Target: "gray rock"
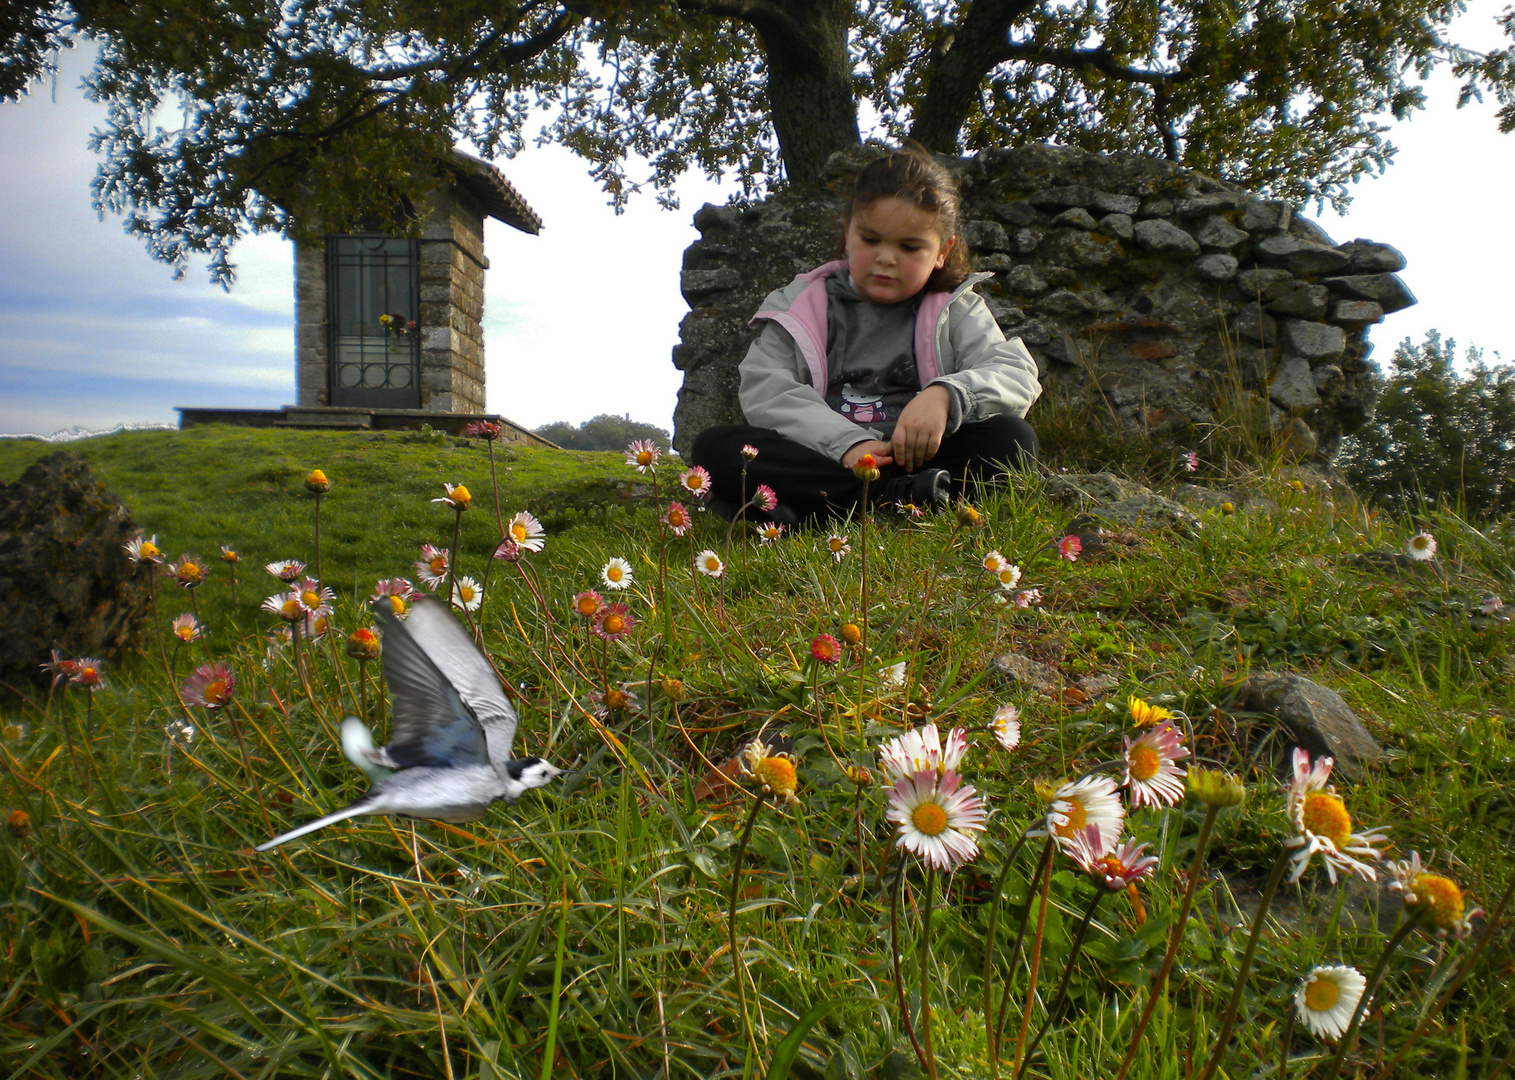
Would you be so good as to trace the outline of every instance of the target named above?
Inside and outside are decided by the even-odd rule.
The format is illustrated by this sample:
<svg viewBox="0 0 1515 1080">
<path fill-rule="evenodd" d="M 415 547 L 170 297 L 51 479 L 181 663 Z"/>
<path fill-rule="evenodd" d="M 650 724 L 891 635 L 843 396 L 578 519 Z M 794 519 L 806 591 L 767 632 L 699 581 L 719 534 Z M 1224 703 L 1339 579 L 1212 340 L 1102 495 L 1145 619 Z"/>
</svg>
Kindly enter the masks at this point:
<svg viewBox="0 0 1515 1080">
<path fill-rule="evenodd" d="M 1041 693 L 1056 693 L 1061 678 L 1057 671 L 1028 657 L 1018 653 L 1007 653 L 996 657 L 991 661 L 991 665 L 995 670 L 1016 682 L 1024 684 Z"/>
<path fill-rule="evenodd" d="M 1301 417 L 1293 417 L 1282 432 L 1278 445 L 1286 457 L 1299 461 L 1308 460 L 1317 454 L 1319 447 L 1319 439 L 1315 433 Z"/>
<path fill-rule="evenodd" d="M 1010 305 L 999 297 L 985 297 L 985 304 L 991 315 L 1002 328 L 1019 324 L 1025 321 L 1025 313 L 1022 308 Z"/>
<path fill-rule="evenodd" d="M 1026 226 L 1041 223 L 1044 219 L 1043 215 L 1028 202 L 1024 201 L 1004 202 L 995 204 L 992 209 L 996 216 L 1013 225 L 1020 226 Z"/>
<path fill-rule="evenodd" d="M 1260 260 L 1282 267 L 1297 275 L 1318 275 L 1343 269 L 1349 261 L 1349 257 L 1335 248 L 1302 240 L 1289 234 L 1280 234 L 1267 237 L 1255 246 L 1255 251 Z"/>
<path fill-rule="evenodd" d="M 1275 404 L 1286 410 L 1301 411 L 1317 407 L 1322 401 L 1317 391 L 1311 367 L 1307 360 L 1295 358 L 1284 361 L 1275 373 L 1269 385 L 1269 397 Z"/>
<path fill-rule="evenodd" d="M 1125 242 L 1131 242 L 1134 237 L 1134 224 L 1130 215 L 1125 213 L 1112 213 L 1100 219 L 1099 226 L 1103 231 Z"/>
<path fill-rule="evenodd" d="M 58 648 L 70 659 L 86 656 L 115 662 L 130 643 L 132 632 L 147 610 L 150 595 L 149 568 L 136 571 L 123 551 L 123 545 L 141 534 L 127 508 L 73 451 L 61 451 L 40 459 L 11 484 L 0 484 L 0 679 L 18 686 L 44 681 L 39 665 L 49 660 L 51 648 Z"/>
<path fill-rule="evenodd" d="M 1229 280 L 1236 275 L 1239 263 L 1233 255 L 1216 253 L 1204 256 L 1193 262 L 1193 270 L 1196 275 L 1207 280 L 1220 282 Z"/>
<path fill-rule="evenodd" d="M 1193 532 L 1203 527 L 1200 519 L 1178 502 L 1149 492 L 1113 502 L 1100 504 L 1074 518 L 1068 527 L 1069 532 L 1082 533 L 1091 526 L 1101 522 L 1125 529 L 1156 528 Z"/>
<path fill-rule="evenodd" d="M 974 259 L 975 269 L 982 271 L 999 272 L 1006 272 L 1013 268 L 1015 261 L 1011 256 L 1000 252 L 978 256 Z"/>
<path fill-rule="evenodd" d="M 1348 255 L 1349 261 L 1347 268 L 1353 274 L 1395 273 L 1405 268 L 1406 260 L 1398 250 L 1386 244 L 1376 243 L 1359 238 L 1339 246 L 1338 250 Z"/>
<path fill-rule="evenodd" d="M 1064 502 L 1079 506 L 1086 506 L 1113 502 L 1151 493 L 1150 489 L 1140 484 L 1107 472 L 1091 474 L 1068 473 L 1051 475 L 1044 482 L 1044 490 L 1047 494 Z"/>
<path fill-rule="evenodd" d="M 1255 302 L 1245 306 L 1241 311 L 1235 323 L 1236 332 L 1244 338 L 1266 344 L 1277 344 L 1277 325 L 1274 319 L 1263 311 Z"/>
<path fill-rule="evenodd" d="M 1217 216 L 1209 218 L 1201 224 L 1195 235 L 1200 244 L 1206 249 L 1228 251 L 1249 238 L 1249 234 L 1233 226 L 1223 218 Z"/>
<path fill-rule="evenodd" d="M 1117 241 L 1080 229 L 1063 229 L 1049 237 L 1044 246 L 1043 256 L 1059 264 L 1086 269 L 1098 269 L 1106 266 L 1124 255 L 1124 249 Z"/>
<path fill-rule="evenodd" d="M 1176 204 L 1174 212 L 1181 217 L 1196 217 L 1208 214 L 1213 214 L 1217 211 L 1235 209 L 1241 197 L 1240 193 L 1232 191 L 1221 191 L 1180 199 Z"/>
<path fill-rule="evenodd" d="M 1314 321 L 1322 319 L 1326 314 L 1330 300 L 1330 292 L 1325 286 L 1300 284 L 1290 291 L 1282 294 L 1266 305 L 1268 311 L 1276 315 L 1286 316 Z"/>
<path fill-rule="evenodd" d="M 1184 254 L 1199 255 L 1200 246 L 1191 235 L 1169 221 L 1157 218 L 1137 222 L 1134 227 L 1135 242 L 1146 250 L 1162 254 Z"/>
<path fill-rule="evenodd" d="M 1206 510 L 1217 510 L 1229 502 L 1235 511 L 1272 515 L 1277 513 L 1279 508 L 1274 500 L 1244 490 L 1208 487 L 1185 483 L 1177 486 L 1174 491 L 1174 498 L 1187 505 L 1200 507 Z"/>
<path fill-rule="evenodd" d="M 1005 281 L 1007 286 L 1011 291 L 1025 295 L 1035 296 L 1045 292 L 1048 287 L 1047 282 L 1029 264 L 1022 264 L 1015 267 L 1005 275 Z"/>
<path fill-rule="evenodd" d="M 1058 289 L 1040 300 L 1037 306 L 1041 310 L 1066 319 L 1087 316 L 1091 311 L 1091 305 L 1081 296 L 1066 289 Z"/>
<path fill-rule="evenodd" d="M 1383 307 L 1376 302 L 1360 300 L 1340 300 L 1332 307 L 1330 317 L 1333 322 L 1351 329 L 1357 329 L 1381 322 L 1384 315 Z"/>
<path fill-rule="evenodd" d="M 1313 376 L 1317 391 L 1324 396 L 1335 394 L 1344 385 L 1345 377 L 1342 368 L 1337 365 L 1328 363 L 1319 365 L 1313 369 Z"/>
<path fill-rule="evenodd" d="M 680 278 L 681 291 L 685 299 L 692 307 L 699 301 L 715 293 L 737 289 L 742 285 L 742 277 L 739 271 L 727 266 L 715 269 L 687 270 L 682 272 Z"/>
<path fill-rule="evenodd" d="M 970 220 L 961 222 L 958 232 L 972 251 L 1004 251 L 1010 249 L 1010 243 L 1005 228 L 997 222 L 982 220 Z"/>
<path fill-rule="evenodd" d="M 1047 209 L 1063 209 L 1073 207 L 1086 207 L 1094 204 L 1095 196 L 1093 189 L 1084 185 L 1072 185 L 1048 187 L 1032 194 L 1027 201 L 1038 208 Z"/>
<path fill-rule="evenodd" d="M 1033 254 L 1045 237 L 1045 230 L 1037 227 L 1026 227 L 1017 230 L 1014 242 L 1014 250 L 1021 255 L 1028 255 Z"/>
<path fill-rule="evenodd" d="M 1283 325 L 1283 341 L 1287 348 L 1297 356 L 1312 360 L 1335 359 L 1341 356 L 1345 348 L 1345 333 L 1340 327 L 1323 323 L 1297 320 L 1288 320 Z"/>
<path fill-rule="evenodd" d="M 1050 223 L 1054 226 L 1064 226 L 1093 231 L 1099 226 L 1096 220 L 1087 210 L 1080 206 L 1071 208 L 1056 215 Z"/>
<path fill-rule="evenodd" d="M 1322 282 L 1333 292 L 1355 299 L 1376 302 L 1385 313 L 1391 313 L 1416 304 L 1416 298 L 1397 276 L 1389 272 L 1371 275 L 1355 275 L 1327 278 Z"/>
<path fill-rule="evenodd" d="M 1241 227 L 1250 232 L 1287 229 L 1292 209 L 1289 204 L 1278 201 L 1245 200 L 1242 205 Z"/>
<path fill-rule="evenodd" d="M 1092 202 L 1084 204 L 1103 214 L 1121 214 L 1129 217 L 1138 213 L 1142 201 L 1134 196 L 1096 190 L 1093 194 Z"/>
<path fill-rule="evenodd" d="M 1335 759 L 1334 775 L 1354 782 L 1362 779 L 1365 769 L 1380 765 L 1386 759 L 1383 751 L 1350 708 L 1336 692 L 1297 675 L 1262 673 L 1249 676 L 1241 688 L 1240 703 L 1248 711 L 1270 715 L 1282 725 L 1294 743 L 1314 756 L 1328 755 Z"/>
<path fill-rule="evenodd" d="M 1041 320 L 1033 319 L 1016 326 L 1002 328 L 1006 338 L 1020 338 L 1025 344 L 1038 347 L 1047 345 L 1052 339 L 1052 332 Z"/>
<path fill-rule="evenodd" d="M 1140 216 L 1149 218 L 1156 217 L 1167 217 L 1173 214 L 1173 204 L 1171 200 L 1158 198 L 1144 201 L 1141 205 L 1139 212 Z"/>
<path fill-rule="evenodd" d="M 1237 287 L 1244 298 L 1268 303 L 1292 290 L 1296 282 L 1294 275 L 1287 270 L 1276 268 L 1257 268 L 1243 271 L 1237 275 Z"/>
</svg>

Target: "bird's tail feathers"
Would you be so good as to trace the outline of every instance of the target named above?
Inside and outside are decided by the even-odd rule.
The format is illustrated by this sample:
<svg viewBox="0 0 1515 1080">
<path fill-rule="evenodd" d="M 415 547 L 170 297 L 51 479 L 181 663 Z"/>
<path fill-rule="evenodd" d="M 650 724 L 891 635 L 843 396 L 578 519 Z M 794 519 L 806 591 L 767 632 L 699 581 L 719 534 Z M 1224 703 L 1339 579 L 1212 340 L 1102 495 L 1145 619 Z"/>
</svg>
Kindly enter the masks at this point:
<svg viewBox="0 0 1515 1080">
<path fill-rule="evenodd" d="M 292 840 L 330 825 L 367 812 L 367 804 L 362 800 L 358 801 L 341 810 L 314 820 L 282 834 L 256 847 L 256 852 L 264 852 Z"/>
<path fill-rule="evenodd" d="M 341 731 L 341 742 L 343 751 L 348 760 L 365 772 L 369 777 L 371 782 L 375 783 L 392 775 L 392 770 L 375 763 L 376 749 L 370 730 L 357 717 L 349 716 L 343 719 Z"/>
</svg>

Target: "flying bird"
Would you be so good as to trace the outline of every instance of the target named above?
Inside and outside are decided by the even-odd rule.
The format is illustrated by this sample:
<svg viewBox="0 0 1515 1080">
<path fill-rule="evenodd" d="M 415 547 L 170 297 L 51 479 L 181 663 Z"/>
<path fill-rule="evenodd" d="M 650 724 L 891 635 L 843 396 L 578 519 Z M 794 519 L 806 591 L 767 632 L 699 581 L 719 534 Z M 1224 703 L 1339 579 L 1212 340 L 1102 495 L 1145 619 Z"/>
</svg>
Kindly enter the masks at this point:
<svg viewBox="0 0 1515 1080">
<path fill-rule="evenodd" d="M 518 720 L 490 664 L 455 617 L 434 597 L 418 597 L 411 608 L 408 621 L 400 622 L 385 603 L 374 608 L 384 627 L 381 669 L 391 691 L 393 737 L 387 746 L 377 748 L 368 729 L 355 717 L 344 718 L 342 730 L 343 753 L 374 781 L 369 791 L 345 808 L 305 824 L 256 847 L 261 852 L 334 823 L 364 814 L 401 815 L 456 823 L 480 819 L 496 799 L 512 804 L 527 790 L 545 785 L 563 772 L 538 757 L 511 758 L 511 750 Z"/>
</svg>

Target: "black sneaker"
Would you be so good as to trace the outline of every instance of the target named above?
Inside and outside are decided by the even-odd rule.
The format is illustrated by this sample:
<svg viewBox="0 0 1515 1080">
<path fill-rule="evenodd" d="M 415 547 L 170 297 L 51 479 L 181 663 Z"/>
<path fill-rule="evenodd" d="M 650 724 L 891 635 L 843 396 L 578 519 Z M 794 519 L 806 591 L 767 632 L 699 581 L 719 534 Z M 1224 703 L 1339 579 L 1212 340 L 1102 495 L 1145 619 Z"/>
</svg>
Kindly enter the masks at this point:
<svg viewBox="0 0 1515 1080">
<path fill-rule="evenodd" d="M 946 469 L 927 469 L 912 473 L 897 475 L 884 484 L 876 501 L 886 504 L 912 504 L 925 510 L 946 506 L 951 500 L 950 474 Z"/>
</svg>

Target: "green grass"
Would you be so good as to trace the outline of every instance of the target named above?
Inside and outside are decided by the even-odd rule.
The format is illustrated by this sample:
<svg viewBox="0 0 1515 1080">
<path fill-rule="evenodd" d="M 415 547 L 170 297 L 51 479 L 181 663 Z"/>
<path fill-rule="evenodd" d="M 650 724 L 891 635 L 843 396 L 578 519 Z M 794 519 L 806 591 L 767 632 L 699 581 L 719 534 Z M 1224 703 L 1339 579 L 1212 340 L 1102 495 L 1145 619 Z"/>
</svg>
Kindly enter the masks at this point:
<svg viewBox="0 0 1515 1080">
<path fill-rule="evenodd" d="M 1041 812 L 1029 781 L 1073 776 L 1121 754 L 1126 695 L 1139 694 L 1191 717 L 1197 754 L 1248 778 L 1247 806 L 1221 815 L 1185 947 L 1131 1076 L 1182 1077 L 1205 1056 L 1246 939 L 1246 909 L 1288 831 L 1274 765 L 1285 747 L 1268 723 L 1235 707 L 1237 682 L 1253 669 L 1295 670 L 1339 691 L 1390 753 L 1388 766 L 1343 791 L 1358 822 L 1389 826 L 1396 858 L 1415 850 L 1489 907 L 1506 888 L 1515 815 L 1512 626 L 1477 612 L 1486 593 L 1515 598 L 1511 521 L 1476 528 L 1446 513 L 1429 521 L 1444 573 L 1389 573 L 1352 564 L 1354 553 L 1400 549 L 1410 527 L 1370 515 L 1348 498 L 1254 477 L 1279 513 L 1206 514 L 1197 536 L 1141 531 L 1076 564 L 1058 560 L 1050 546 L 1072 513 L 1027 477 L 982 493 L 983 527 L 959 532 L 951 514 L 911 526 L 887 515 L 868 522 L 871 665 L 859 714 L 856 658 L 819 672 L 806 658 L 812 637 L 860 621 L 860 525 L 847 525 L 854 552 L 838 565 L 810 532 L 757 548 L 739 533 L 725 585 L 690 574 L 690 542 L 669 541 L 667 609 L 656 608 L 659 553 L 653 512 L 618 455 L 516 450 L 498 454 L 503 514 L 529 508 L 548 525 L 547 550 L 528 559 L 553 607 L 551 624 L 510 564 L 496 563 L 479 620 L 487 648 L 520 697 L 520 749 L 576 771 L 471 825 L 358 818 L 260 856 L 250 849 L 273 833 L 355 798 L 365 785 L 334 743 L 335 726 L 358 707 L 359 668 L 336 648 L 316 647 L 307 691 L 259 604 L 276 590 L 262 562 L 311 556 L 313 504 L 301 480 L 319 466 L 334 483 L 321 511 L 323 576 L 338 591 L 337 627 L 353 630 L 376 578 L 412 574 L 420 543 L 449 544 L 454 515 L 435 500 L 446 482 L 467 484 L 475 499 L 462 530 L 462 573 L 481 576 L 496 532 L 485 448 L 439 437 L 203 429 L 110 435 L 73 444 L 171 556 L 190 551 L 217 563 L 199 598 L 207 642 L 161 653 L 151 623 L 87 712 L 83 691 L 33 692 L 4 701 L 0 812 L 25 811 L 33 831 L 0 830 L 0 1069 L 20 1077 L 369 1076 L 540 1077 L 761 1076 L 797 1019 L 833 1000 L 804 1040 L 791 1076 L 914 1076 L 915 1056 L 900 1028 L 889 944 L 890 827 L 880 787 L 856 789 L 837 762 L 875 766 L 877 745 L 917 715 L 980 731 L 1001 703 L 1020 706 L 1026 737 L 1013 755 L 978 733 L 963 770 L 994 807 L 981 858 L 953 876 L 932 924 L 934 1037 L 942 1077 L 989 1076 L 980 1001 L 985 930 L 999 872 L 1017 833 Z M 1163 950 L 1202 812 L 1191 805 L 1128 819 L 1164 862 L 1143 889 L 1144 925 L 1124 896 L 1104 901 L 1075 969 L 1068 1006 L 1028 1068 L 1028 1077 L 1113 1076 Z M 1320 962 L 1372 966 L 1399 905 L 1385 892 L 1331 886 L 1315 868 L 1275 906 L 1223 1072 L 1234 1078 L 1277 1068 L 1280 1033 L 1302 973 Z M 1488 1075 L 1511 1050 L 1508 935 L 1498 934 L 1404 1068 L 1420 1075 Z M 710 774 L 758 731 L 790 741 L 799 763 L 801 805 L 761 811 L 744 858 L 738 931 L 760 1059 L 745 1062 L 725 900 L 749 797 Z M 1400 954 L 1353 1057 L 1368 1076 L 1401 1044 L 1472 947 L 1415 936 Z M 566 605 L 614 554 L 633 562 L 635 633 L 609 648 L 572 623 Z M 1092 886 L 1060 857 L 1050 891 L 1036 1031 Z M 1107 674 L 1116 690 L 1095 702 L 1036 693 L 993 674 L 988 661 L 1007 650 L 1028 654 L 1073 680 Z M 995 964 L 1017 991 L 1009 1023 L 1012 1047 L 1027 966 L 1009 953 L 1036 859 L 1032 844 L 1007 873 Z M 234 708 L 186 715 L 174 687 L 207 658 L 228 661 L 238 678 Z M 1040 608 L 998 607 L 977 562 L 990 547 L 1006 553 L 1046 595 Z M 907 996 L 915 1002 L 923 877 L 911 869 L 901 920 Z M 640 698 L 637 712 L 597 719 L 588 693 L 626 683 Z M 877 666 L 909 658 L 921 684 L 909 700 L 878 689 Z M 0 441 L 0 480 L 9 481 L 54 446 Z M 1295 1024 L 1290 1077 L 1319 1066 L 1327 1049 Z M 692 547 L 724 549 L 724 523 L 700 516 Z M 243 553 L 235 601 L 217 554 L 224 543 Z M 164 582 L 158 621 L 190 609 L 186 594 Z M 190 745 L 170 745 L 164 728 L 185 718 L 200 730 Z M 862 810 L 864 866 L 857 865 L 857 809 Z"/>
</svg>

